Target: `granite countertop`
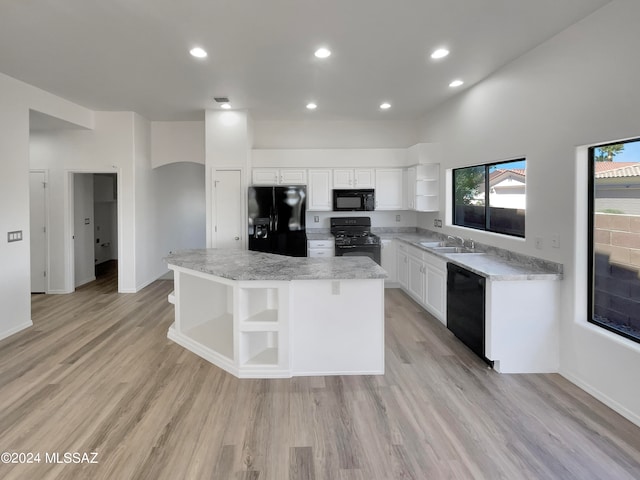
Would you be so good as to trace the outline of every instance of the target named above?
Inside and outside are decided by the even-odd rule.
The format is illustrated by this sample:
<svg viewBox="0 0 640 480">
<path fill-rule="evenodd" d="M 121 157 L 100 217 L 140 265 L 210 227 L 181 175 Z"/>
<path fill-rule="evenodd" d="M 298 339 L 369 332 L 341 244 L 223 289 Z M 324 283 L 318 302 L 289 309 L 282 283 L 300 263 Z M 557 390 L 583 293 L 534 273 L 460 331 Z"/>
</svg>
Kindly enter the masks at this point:
<svg viewBox="0 0 640 480">
<path fill-rule="evenodd" d="M 292 257 L 266 253 L 244 250 L 210 249 L 198 249 L 176 252 L 163 259 L 169 264 L 232 280 L 245 281 L 251 280 L 276 281 L 307 280 L 379 279 L 387 278 L 386 271 L 368 257 L 326 257 L 322 258 Z"/>
<path fill-rule="evenodd" d="M 562 270 L 562 265 L 541 259 L 489 247 L 485 249 L 478 246 L 475 253 L 442 253 L 420 245 L 420 242 L 437 242 L 443 239 L 418 233 L 382 233 L 378 235 L 384 239 L 396 239 L 437 256 L 487 278 L 492 281 L 517 280 L 559 280 L 563 279 Z"/>
</svg>

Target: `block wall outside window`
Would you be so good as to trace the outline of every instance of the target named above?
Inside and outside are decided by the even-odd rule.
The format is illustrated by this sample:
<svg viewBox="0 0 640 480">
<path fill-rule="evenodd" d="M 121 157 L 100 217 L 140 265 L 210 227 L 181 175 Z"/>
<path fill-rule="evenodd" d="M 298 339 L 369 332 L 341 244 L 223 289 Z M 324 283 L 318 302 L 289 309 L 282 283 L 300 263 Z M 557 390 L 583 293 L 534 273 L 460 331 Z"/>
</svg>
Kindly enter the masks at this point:
<svg viewBox="0 0 640 480">
<path fill-rule="evenodd" d="M 591 284 L 589 295 L 589 321 L 640 343 L 640 141 L 635 141 L 590 148 L 590 223 L 589 236 Z M 623 160 L 621 153 L 628 152 Z"/>
</svg>

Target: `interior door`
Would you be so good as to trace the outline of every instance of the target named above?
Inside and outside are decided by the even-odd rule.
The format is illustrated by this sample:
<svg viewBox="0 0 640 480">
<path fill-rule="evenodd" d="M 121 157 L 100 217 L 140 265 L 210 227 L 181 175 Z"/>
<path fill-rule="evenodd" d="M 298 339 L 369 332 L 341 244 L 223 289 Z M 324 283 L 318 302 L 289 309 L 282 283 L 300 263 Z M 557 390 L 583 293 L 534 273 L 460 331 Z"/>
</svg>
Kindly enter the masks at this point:
<svg viewBox="0 0 640 480">
<path fill-rule="evenodd" d="M 31 293 L 46 293 L 47 290 L 46 285 L 46 221 L 45 172 L 35 171 L 30 172 L 30 247 L 31 269 Z"/>
<path fill-rule="evenodd" d="M 213 241 L 213 248 L 241 249 L 243 245 L 242 238 L 243 227 L 245 222 L 245 216 L 244 197 L 242 191 L 242 176 L 240 170 L 215 170 L 213 182 L 214 191 L 213 198 L 214 226 Z"/>
</svg>

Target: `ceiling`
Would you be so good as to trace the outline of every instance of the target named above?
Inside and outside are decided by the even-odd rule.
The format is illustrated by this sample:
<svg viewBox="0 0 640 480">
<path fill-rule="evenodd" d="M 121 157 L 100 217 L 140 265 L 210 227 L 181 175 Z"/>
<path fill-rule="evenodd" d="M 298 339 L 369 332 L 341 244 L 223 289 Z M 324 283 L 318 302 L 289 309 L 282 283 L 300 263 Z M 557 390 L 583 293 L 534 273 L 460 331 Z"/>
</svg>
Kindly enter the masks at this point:
<svg viewBox="0 0 640 480">
<path fill-rule="evenodd" d="M 610 1 L 607 0 L 174 0 L 6 0 L 0 5 L 0 72 L 97 111 L 136 111 L 150 120 L 191 120 L 204 118 L 204 109 L 218 108 L 213 96 L 229 96 L 233 108 L 248 109 L 257 120 L 298 120 L 312 118 L 330 120 L 410 120 L 465 89 Z M 452 52 L 447 58 L 436 61 L 429 59 L 430 52 L 443 45 Z M 187 53 L 194 46 L 202 46 L 209 54 L 206 59 L 196 60 Z M 318 46 L 329 46 L 333 55 L 322 61 L 312 54 Z M 447 85 L 456 77 L 466 82 L 455 90 Z M 311 100 L 319 106 L 314 112 L 304 107 Z M 385 100 L 393 105 L 384 112 L 378 107 Z"/>
</svg>

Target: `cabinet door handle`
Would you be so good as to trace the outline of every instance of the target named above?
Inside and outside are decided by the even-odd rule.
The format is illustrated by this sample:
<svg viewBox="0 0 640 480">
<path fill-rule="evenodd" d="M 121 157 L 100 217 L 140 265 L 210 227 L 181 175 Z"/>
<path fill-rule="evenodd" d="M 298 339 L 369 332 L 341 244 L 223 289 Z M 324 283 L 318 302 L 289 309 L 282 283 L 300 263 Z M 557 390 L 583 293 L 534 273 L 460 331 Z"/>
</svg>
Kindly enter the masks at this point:
<svg viewBox="0 0 640 480">
<path fill-rule="evenodd" d="M 240 237 L 239 236 L 235 236 L 234 239 L 235 241 L 236 239 L 236 241 L 240 239 Z"/>
</svg>

